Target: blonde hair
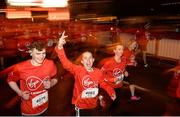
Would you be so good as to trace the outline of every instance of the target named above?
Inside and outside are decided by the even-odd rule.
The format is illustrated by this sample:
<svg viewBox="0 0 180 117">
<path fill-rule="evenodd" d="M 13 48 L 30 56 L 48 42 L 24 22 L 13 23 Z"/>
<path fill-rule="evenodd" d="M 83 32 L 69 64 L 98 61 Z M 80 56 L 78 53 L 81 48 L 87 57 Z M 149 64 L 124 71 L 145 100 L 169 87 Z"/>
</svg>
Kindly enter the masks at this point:
<svg viewBox="0 0 180 117">
<path fill-rule="evenodd" d="M 123 44 L 118 42 L 119 43 L 114 43 L 110 45 L 106 46 L 106 50 L 109 54 L 109 52 L 112 53 L 114 49 L 116 49 L 117 46 L 120 45 L 124 47 L 124 45 Z"/>
<path fill-rule="evenodd" d="M 138 44 L 136 40 L 134 39 L 132 39 L 128 41 L 127 48 L 128 48 L 134 43 L 136 43 L 136 46 L 135 51 L 138 47 Z"/>
<path fill-rule="evenodd" d="M 134 39 L 130 39 L 127 44 L 127 47 L 131 46 L 131 43 L 132 45 L 135 41 L 136 43 L 138 42 Z"/>
</svg>

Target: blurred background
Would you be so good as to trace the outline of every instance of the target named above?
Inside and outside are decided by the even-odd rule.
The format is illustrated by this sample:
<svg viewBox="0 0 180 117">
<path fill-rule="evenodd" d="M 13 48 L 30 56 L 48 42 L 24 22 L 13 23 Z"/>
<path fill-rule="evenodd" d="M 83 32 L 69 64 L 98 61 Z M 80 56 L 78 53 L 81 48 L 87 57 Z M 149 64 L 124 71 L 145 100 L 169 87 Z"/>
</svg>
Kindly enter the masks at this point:
<svg viewBox="0 0 180 117">
<path fill-rule="evenodd" d="M 126 48 L 130 39 L 143 39 L 140 43 L 144 44 L 145 42 L 148 63 L 150 67 L 146 68 L 143 66 L 142 53 L 137 56 L 138 65 L 136 70 L 133 75 L 136 77 L 137 83 L 139 85 L 150 90 L 150 92 L 146 92 L 136 91 L 144 98 L 139 102 L 133 102 L 127 101 L 128 93 L 124 93 L 120 105 L 111 112 L 111 115 L 151 115 L 165 115 L 167 108 L 173 108 L 178 112 L 169 115 L 180 115 L 179 110 L 180 108 L 178 104 L 166 104 L 170 101 L 165 90 L 171 78 L 172 74 L 168 75 L 163 74 L 165 70 L 175 67 L 180 58 L 180 0 L 95 0 L 0 0 L 0 70 L 3 70 L 0 73 L 0 87 L 1 91 L 0 100 L 0 111 L 1 115 L 20 115 L 19 104 L 20 106 L 20 101 L 15 99 L 16 94 L 10 89 L 6 81 L 7 73 L 12 69 L 6 69 L 14 64 L 27 59 L 30 57 L 28 51 L 30 43 L 35 40 L 44 40 L 47 44 L 47 58 L 53 59 L 59 68 L 60 76 L 69 77 L 73 77 L 64 71 L 57 58 L 56 54 L 54 54 L 54 48 L 58 39 L 63 31 L 65 30 L 68 37 L 65 49 L 68 57 L 74 61 L 84 50 L 91 49 L 96 59 L 95 65 L 103 58 L 112 55 L 111 49 L 114 43 L 122 43 Z M 67 78 L 59 80 L 60 81 L 50 94 L 50 100 L 49 115 L 72 115 L 70 106 L 71 96 L 73 85 L 73 80 Z"/>
<path fill-rule="evenodd" d="M 69 42 L 77 42 L 82 41 L 87 44 L 91 45 L 95 42 L 101 45 L 105 45 L 110 44 L 116 41 L 122 40 L 126 38 L 131 38 L 132 35 L 144 35 L 145 30 L 150 33 L 150 42 L 148 43 L 147 52 L 156 56 L 158 56 L 173 59 L 179 59 L 179 52 L 175 53 L 175 51 L 180 51 L 179 43 L 180 33 L 179 34 L 180 26 L 180 2 L 177 0 L 160 0 L 156 1 L 146 0 L 147 1 L 141 0 L 98 0 L 63 0 L 59 1 L 53 0 L 0 0 L 0 19 L 1 23 L 0 30 L 0 56 L 4 57 L 9 56 L 16 56 L 18 53 L 22 54 L 26 53 L 27 46 L 31 43 L 32 40 L 39 39 L 43 39 L 48 42 L 49 46 L 52 46 L 55 41 L 59 36 L 62 30 L 66 30 L 69 35 Z"/>
</svg>

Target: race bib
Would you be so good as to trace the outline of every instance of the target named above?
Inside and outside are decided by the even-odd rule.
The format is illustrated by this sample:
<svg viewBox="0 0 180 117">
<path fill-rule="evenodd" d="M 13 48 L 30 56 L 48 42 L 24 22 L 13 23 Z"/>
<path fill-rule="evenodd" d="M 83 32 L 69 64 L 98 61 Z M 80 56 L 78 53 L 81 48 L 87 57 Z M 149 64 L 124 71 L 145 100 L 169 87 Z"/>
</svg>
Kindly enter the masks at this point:
<svg viewBox="0 0 180 117">
<path fill-rule="evenodd" d="M 124 78 L 124 74 L 122 74 L 117 77 L 119 81 L 122 81 Z"/>
<path fill-rule="evenodd" d="M 48 95 L 47 91 L 37 96 L 32 99 L 32 107 L 35 108 L 39 106 L 40 106 L 48 101 Z"/>
<path fill-rule="evenodd" d="M 82 92 L 81 98 L 93 98 L 97 96 L 98 94 L 98 88 L 89 88 L 85 90 Z"/>
<path fill-rule="evenodd" d="M 124 77 L 124 74 L 122 74 L 117 77 L 118 79 L 115 83 L 115 84 L 119 84 L 123 81 Z"/>
</svg>

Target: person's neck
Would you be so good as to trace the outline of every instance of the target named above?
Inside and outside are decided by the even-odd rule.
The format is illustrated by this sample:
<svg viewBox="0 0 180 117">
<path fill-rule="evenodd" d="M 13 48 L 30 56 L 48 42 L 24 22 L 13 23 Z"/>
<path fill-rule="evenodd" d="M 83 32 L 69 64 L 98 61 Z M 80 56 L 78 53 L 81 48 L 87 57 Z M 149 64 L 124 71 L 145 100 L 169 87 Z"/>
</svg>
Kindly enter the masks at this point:
<svg viewBox="0 0 180 117">
<path fill-rule="evenodd" d="M 121 57 L 115 55 L 114 58 L 117 63 L 120 63 L 121 61 Z"/>
</svg>

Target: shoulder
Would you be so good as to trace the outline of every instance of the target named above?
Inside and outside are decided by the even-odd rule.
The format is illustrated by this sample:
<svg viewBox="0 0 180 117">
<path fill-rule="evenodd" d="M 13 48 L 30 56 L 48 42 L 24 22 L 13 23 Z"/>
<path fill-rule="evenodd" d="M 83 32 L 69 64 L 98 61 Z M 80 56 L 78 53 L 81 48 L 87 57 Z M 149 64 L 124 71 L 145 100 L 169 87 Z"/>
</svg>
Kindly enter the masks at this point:
<svg viewBox="0 0 180 117">
<path fill-rule="evenodd" d="M 102 71 L 98 68 L 92 68 L 95 70 L 93 71 L 100 72 Z"/>
<path fill-rule="evenodd" d="M 44 64 L 54 64 L 54 61 L 49 59 L 45 59 L 44 62 Z"/>
<path fill-rule="evenodd" d="M 102 65 L 107 64 L 109 64 L 113 62 L 114 60 L 114 58 L 113 57 L 110 57 L 103 59 L 101 62 Z"/>
<path fill-rule="evenodd" d="M 43 65 L 44 66 L 50 68 L 55 68 L 56 66 L 53 60 L 47 59 L 45 59 Z"/>
<path fill-rule="evenodd" d="M 20 71 L 27 68 L 27 67 L 32 66 L 31 64 L 31 60 L 29 59 L 30 60 L 23 61 L 16 64 L 11 67 L 13 68 L 12 71 Z"/>
<path fill-rule="evenodd" d="M 94 69 L 94 73 L 100 75 L 102 75 L 102 71 L 98 68 L 92 68 Z"/>
<path fill-rule="evenodd" d="M 127 58 L 126 57 L 122 57 L 121 61 L 122 59 L 122 63 L 126 63 L 127 62 Z"/>
<path fill-rule="evenodd" d="M 124 48 L 123 54 L 126 55 L 132 52 L 127 48 L 125 50 Z"/>
<path fill-rule="evenodd" d="M 16 64 L 16 67 L 20 67 L 27 66 L 31 65 L 31 60 L 29 59 L 30 60 L 23 61 L 19 63 Z"/>
</svg>

